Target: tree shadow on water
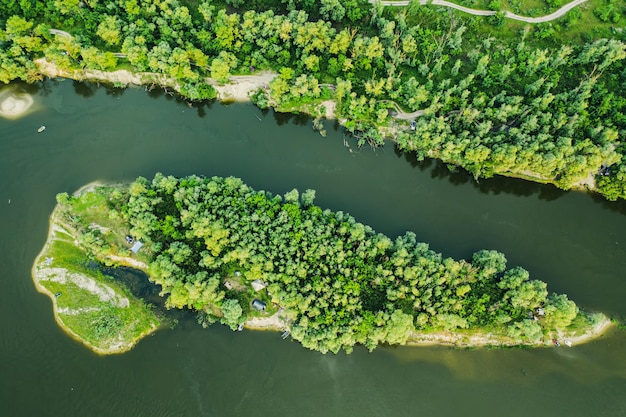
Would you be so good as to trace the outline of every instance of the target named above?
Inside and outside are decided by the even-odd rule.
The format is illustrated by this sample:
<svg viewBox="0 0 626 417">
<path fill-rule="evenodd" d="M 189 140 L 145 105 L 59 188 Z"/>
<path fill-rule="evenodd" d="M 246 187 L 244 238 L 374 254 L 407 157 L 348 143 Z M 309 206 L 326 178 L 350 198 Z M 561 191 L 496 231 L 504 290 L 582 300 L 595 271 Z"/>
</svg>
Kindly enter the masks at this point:
<svg viewBox="0 0 626 417">
<path fill-rule="evenodd" d="M 28 83 L 21 81 L 11 81 L 11 85 L 15 85 L 17 90 L 34 96 L 35 95 L 39 94 L 43 96 L 47 96 L 52 93 L 54 87 L 57 87 L 59 84 L 59 80 L 57 79 L 44 78 L 43 80 L 38 82 L 32 83 Z"/>
<path fill-rule="evenodd" d="M 189 103 L 190 107 L 196 109 L 197 114 L 199 118 L 204 118 L 212 107 L 215 102 L 215 100 L 202 100 L 204 101 L 200 101 Z"/>
<path fill-rule="evenodd" d="M 601 205 L 603 209 L 611 210 L 623 215 L 626 215 L 626 200 L 610 201 L 605 198 L 605 197 L 598 193 L 589 193 L 590 198 L 597 204 Z"/>
<path fill-rule="evenodd" d="M 394 146 L 394 151 L 395 155 L 399 158 L 404 158 L 406 162 L 410 164 L 411 167 L 420 169 L 420 171 L 425 171 L 431 169 L 436 160 L 431 159 L 427 159 L 419 160 L 415 152 L 406 152 L 399 149 L 398 146 Z"/>
<path fill-rule="evenodd" d="M 412 167 L 418 169 L 423 172 L 430 172 L 431 179 L 446 180 L 456 186 L 462 186 L 469 184 L 484 194 L 491 194 L 495 195 L 504 194 L 511 194 L 516 196 L 529 197 L 535 195 L 541 200 L 552 201 L 563 196 L 569 192 L 562 190 L 551 184 L 543 184 L 531 181 L 515 178 L 496 175 L 490 178 L 480 178 L 476 180 L 473 175 L 462 167 L 447 164 L 439 160 L 427 158 L 423 160 L 419 160 L 415 152 L 405 152 L 395 147 L 394 152 L 399 158 L 403 157 Z"/>
<path fill-rule="evenodd" d="M 125 87 L 119 87 L 112 85 L 105 85 L 105 91 L 108 96 L 110 96 L 118 98 L 122 96 L 127 90 L 129 88 Z"/>
<path fill-rule="evenodd" d="M 550 201 L 554 201 L 570 192 L 560 189 L 551 184 L 544 184 L 522 179 L 495 175 L 494 177 L 486 179 L 479 179 L 476 183 L 477 188 L 484 194 L 489 194 L 498 195 L 502 193 L 528 197 L 536 195 L 539 200 Z"/>
<path fill-rule="evenodd" d="M 179 100 L 178 94 L 174 91 L 155 85 L 145 86 L 146 93 L 147 92 L 149 97 L 155 99 L 159 99 L 164 98 L 169 101 L 174 100 Z"/>
<path fill-rule="evenodd" d="M 284 125 L 290 122 L 296 125 L 304 126 L 308 124 L 312 120 L 311 117 L 305 114 L 286 113 L 282 113 L 274 111 L 273 114 L 276 123 L 280 126 Z"/>
<path fill-rule="evenodd" d="M 165 91 L 161 88 L 156 87 L 152 86 L 147 86 L 146 85 L 145 90 L 150 98 L 157 99 L 161 98 L 165 95 Z"/>
<path fill-rule="evenodd" d="M 462 168 L 446 164 L 440 161 L 434 161 L 433 166 L 431 170 L 431 178 L 436 179 L 446 179 L 452 184 L 456 186 L 460 186 L 472 182 L 475 186 L 476 184 L 474 179 L 470 173 Z"/>
<path fill-rule="evenodd" d="M 89 98 L 93 96 L 98 88 L 98 85 L 88 82 L 82 82 L 74 80 L 72 83 L 75 93 L 84 98 Z"/>
</svg>

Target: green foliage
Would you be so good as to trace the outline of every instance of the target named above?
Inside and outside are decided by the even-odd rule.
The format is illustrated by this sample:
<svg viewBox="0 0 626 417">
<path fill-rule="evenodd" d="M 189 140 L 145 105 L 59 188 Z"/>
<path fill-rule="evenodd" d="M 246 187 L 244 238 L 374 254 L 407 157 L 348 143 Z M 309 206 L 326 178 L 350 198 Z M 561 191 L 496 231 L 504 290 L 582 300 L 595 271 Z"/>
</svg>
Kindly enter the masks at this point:
<svg viewBox="0 0 626 417">
<path fill-rule="evenodd" d="M 116 313 L 114 309 L 110 308 L 106 309 L 102 309 L 97 312 L 92 319 L 91 324 L 94 328 L 93 332 L 95 337 L 98 339 L 107 339 L 118 335 L 122 331 L 124 323 L 122 319 Z"/>
<path fill-rule="evenodd" d="M 251 96 L 251 100 L 255 105 L 261 109 L 266 109 L 269 107 L 269 103 L 268 98 L 264 91 L 260 89 L 259 89 Z"/>
<path fill-rule="evenodd" d="M 546 325 L 556 329 L 565 329 L 572 323 L 579 313 L 579 309 L 573 301 L 569 300 L 565 294 L 551 294 L 544 309 L 545 311 L 545 321 Z"/>
<path fill-rule="evenodd" d="M 596 184 L 599 191 L 608 199 L 614 201 L 619 198 L 626 199 L 626 163 L 622 163 L 612 167 L 610 175 L 600 175 L 596 177 Z"/>
<path fill-rule="evenodd" d="M 232 330 L 236 330 L 238 326 L 243 320 L 243 312 L 242 308 L 239 303 L 237 299 L 227 299 L 222 303 L 221 308 L 222 314 L 221 323 L 229 326 Z"/>
<path fill-rule="evenodd" d="M 158 173 L 151 183 L 141 177 L 129 187 L 128 216 L 133 232 L 140 231 L 153 243 L 154 257 L 150 264 L 151 279 L 161 285 L 169 307 L 196 309 L 209 317 L 217 315 L 223 323 L 234 329 L 243 321 L 252 298 L 245 283 L 258 278 L 267 283 L 267 302 L 278 304 L 293 317 L 292 336 L 306 347 L 324 352 L 350 351 L 355 344 L 363 344 L 371 350 L 380 343 L 405 344 L 416 328 L 454 331 L 460 329 L 489 329 L 525 341 L 535 341 L 538 333 L 569 326 L 578 310 L 565 296 L 547 296 L 545 283 L 530 279 L 526 271 L 518 267 L 507 270 L 505 257 L 496 251 L 480 251 L 474 255 L 472 263 L 443 258 L 418 241 L 414 233 L 407 233 L 394 241 L 358 222 L 348 214 L 324 210 L 314 205 L 315 191 L 307 190 L 301 194 L 295 189 L 281 197 L 255 191 L 236 178 L 166 177 Z M 528 316 L 539 307 L 545 308 L 547 318 L 535 324 Z M 229 289 L 225 285 L 226 277 L 232 277 L 233 271 L 240 271 L 240 278 L 229 280 Z"/>
</svg>

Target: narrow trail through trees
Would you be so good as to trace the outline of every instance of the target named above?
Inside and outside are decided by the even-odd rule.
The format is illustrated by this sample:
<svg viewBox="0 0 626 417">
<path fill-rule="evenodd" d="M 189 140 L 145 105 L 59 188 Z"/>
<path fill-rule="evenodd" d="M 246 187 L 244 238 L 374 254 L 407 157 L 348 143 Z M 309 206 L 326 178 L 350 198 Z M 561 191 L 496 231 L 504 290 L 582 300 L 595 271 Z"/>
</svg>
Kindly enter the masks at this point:
<svg viewBox="0 0 626 417">
<path fill-rule="evenodd" d="M 538 17 L 531 17 L 521 16 L 508 11 L 504 11 L 504 17 L 514 20 L 530 23 L 539 23 L 551 21 L 559 18 L 573 8 L 587 1 L 588 0 L 574 0 L 554 12 L 550 14 Z M 489 10 L 478 10 L 469 8 L 444 0 L 419 0 L 419 4 L 424 5 L 429 4 L 453 8 L 469 14 L 480 16 L 492 16 L 500 12 Z M 410 1 L 380 1 L 383 6 L 401 7 L 410 5 Z M 378 4 L 379 0 L 370 0 L 370 4 Z"/>
</svg>

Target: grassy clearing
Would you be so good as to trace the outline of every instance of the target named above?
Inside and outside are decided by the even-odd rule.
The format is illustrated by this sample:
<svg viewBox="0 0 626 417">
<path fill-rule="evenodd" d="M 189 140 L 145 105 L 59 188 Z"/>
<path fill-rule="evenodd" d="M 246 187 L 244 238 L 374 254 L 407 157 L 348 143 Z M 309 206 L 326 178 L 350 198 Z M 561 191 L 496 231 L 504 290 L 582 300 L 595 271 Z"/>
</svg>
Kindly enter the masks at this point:
<svg viewBox="0 0 626 417">
<path fill-rule="evenodd" d="M 88 192 L 69 198 L 61 197 L 62 203 L 66 205 L 64 213 L 65 222 L 71 222 L 72 226 L 76 228 L 77 236 L 81 236 L 82 242 L 102 263 L 111 264 L 107 259 L 110 255 L 127 257 L 131 256 L 139 261 L 146 263 L 151 259 L 150 245 L 146 244 L 138 254 L 132 254 L 130 250 L 131 245 L 126 241 L 126 237 L 130 232 L 124 209 L 127 196 L 127 187 L 117 186 L 98 186 L 96 192 Z"/>
<path fill-rule="evenodd" d="M 128 289 L 99 270 L 93 256 L 89 255 L 81 241 L 82 236 L 79 231 L 85 229 L 85 225 L 97 225 L 99 231 L 119 226 L 121 221 L 109 212 L 108 198 L 106 193 L 86 193 L 77 198 L 71 199 L 71 203 L 61 202 L 53 212 L 50 232 L 45 247 L 36 260 L 33 270 L 33 276 L 39 289 L 52 297 L 56 320 L 69 334 L 100 354 L 118 353 L 128 350 L 143 337 L 156 329 L 160 324 L 160 319 L 146 303 L 132 295 Z M 118 240 L 117 233 L 110 233 L 111 242 Z M 72 215 L 65 211 L 71 207 Z"/>
</svg>

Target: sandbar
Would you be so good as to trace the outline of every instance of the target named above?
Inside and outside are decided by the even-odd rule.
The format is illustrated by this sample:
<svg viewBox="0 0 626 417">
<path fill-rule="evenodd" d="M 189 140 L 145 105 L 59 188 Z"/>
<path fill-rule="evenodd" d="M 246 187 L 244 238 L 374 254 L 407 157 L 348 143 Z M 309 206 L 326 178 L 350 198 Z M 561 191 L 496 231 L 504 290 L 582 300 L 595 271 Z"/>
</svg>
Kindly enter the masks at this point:
<svg viewBox="0 0 626 417">
<path fill-rule="evenodd" d="M 0 116 L 9 119 L 15 119 L 25 115 L 35 102 L 30 94 L 18 92 L 13 88 L 7 88 L 7 89 L 0 91 Z"/>
</svg>

